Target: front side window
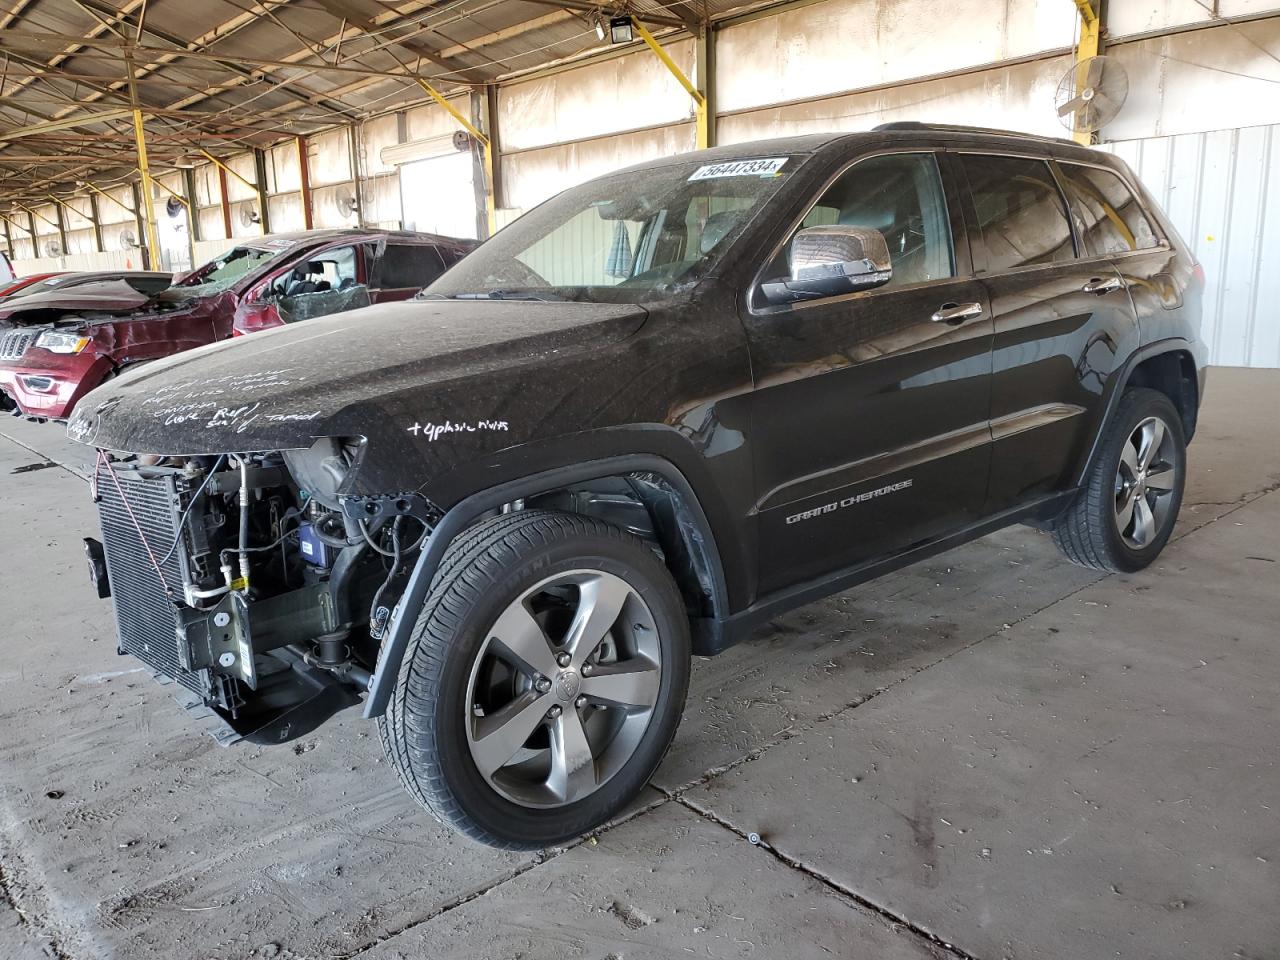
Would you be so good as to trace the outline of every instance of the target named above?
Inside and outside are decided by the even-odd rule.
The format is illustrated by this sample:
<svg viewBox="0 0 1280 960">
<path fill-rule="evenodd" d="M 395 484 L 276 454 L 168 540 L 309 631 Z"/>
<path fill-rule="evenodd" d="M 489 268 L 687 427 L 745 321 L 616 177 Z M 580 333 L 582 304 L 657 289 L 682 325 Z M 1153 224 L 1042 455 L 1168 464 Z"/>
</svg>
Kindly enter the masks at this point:
<svg viewBox="0 0 1280 960">
<path fill-rule="evenodd" d="M 311 253 L 274 277 L 271 282 L 270 290 L 276 297 L 292 297 L 306 294 L 349 289 L 359 283 L 356 262 L 356 249 L 352 245 Z"/>
<path fill-rule="evenodd" d="M 1095 257 L 1157 247 L 1159 242 L 1149 220 L 1132 192 L 1118 175 L 1100 168 L 1058 161 L 1058 166 L 1070 197 L 1072 213 L 1086 255 Z"/>
<path fill-rule="evenodd" d="M 594 300 L 609 302 L 640 302 L 662 296 L 712 274 L 731 245 L 787 179 L 798 157 L 745 157 L 713 164 L 678 162 L 600 178 L 560 194 L 515 221 L 470 254 L 424 292 L 424 296 Z"/>
<path fill-rule="evenodd" d="M 947 209 L 936 160 L 932 153 L 875 156 L 854 164 L 824 191 L 796 230 L 837 225 L 875 229 L 883 236 L 888 249 L 892 276 L 880 289 L 906 286 L 954 276 L 954 262 Z M 794 233 L 762 275 L 763 284 L 783 279 L 791 274 Z"/>
<path fill-rule="evenodd" d="M 1062 196 L 1046 162 L 1030 158 L 961 154 L 959 160 L 967 175 L 976 216 L 975 264 L 979 272 L 997 272 L 1021 267 L 1074 259 L 1075 253 L 1070 226 Z"/>
</svg>

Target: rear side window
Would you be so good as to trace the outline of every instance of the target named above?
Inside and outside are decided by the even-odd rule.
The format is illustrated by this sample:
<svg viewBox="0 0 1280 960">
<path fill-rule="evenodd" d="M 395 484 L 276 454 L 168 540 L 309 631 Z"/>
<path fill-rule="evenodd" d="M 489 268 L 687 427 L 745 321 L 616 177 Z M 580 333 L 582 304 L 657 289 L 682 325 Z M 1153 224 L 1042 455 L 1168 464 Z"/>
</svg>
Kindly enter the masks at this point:
<svg viewBox="0 0 1280 960">
<path fill-rule="evenodd" d="M 1149 220 L 1132 192 L 1119 176 L 1102 168 L 1059 162 L 1058 166 L 1069 195 L 1072 213 L 1083 247 L 1084 256 L 1099 256 L 1157 247 L 1159 242 Z"/>
<path fill-rule="evenodd" d="M 422 244 L 401 244 L 387 243 L 383 256 L 378 261 L 374 274 L 373 286 L 378 289 L 419 288 L 427 286 L 444 272 L 445 266 L 439 253 L 434 246 Z"/>
<path fill-rule="evenodd" d="M 1074 259 L 1075 252 L 1064 200 L 1046 162 L 1029 158 L 960 154 L 959 160 L 967 175 L 977 219 L 974 258 L 979 272 L 992 272 Z"/>
</svg>

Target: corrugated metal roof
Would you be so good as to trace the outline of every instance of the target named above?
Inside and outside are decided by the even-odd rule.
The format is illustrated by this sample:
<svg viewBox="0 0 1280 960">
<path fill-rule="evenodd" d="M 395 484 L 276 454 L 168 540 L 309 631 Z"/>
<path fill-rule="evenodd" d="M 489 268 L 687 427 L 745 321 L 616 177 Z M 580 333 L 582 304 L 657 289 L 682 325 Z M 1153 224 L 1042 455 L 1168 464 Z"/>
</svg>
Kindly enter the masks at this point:
<svg viewBox="0 0 1280 960">
<path fill-rule="evenodd" d="M 610 5 L 578 0 L 411 0 L 393 6 L 375 0 L 45 0 L 20 0 L 0 17 L 0 52 L 10 61 L 0 89 L 0 168 L 9 196 L 37 196 L 82 178 L 128 174 L 133 130 L 125 111 L 129 106 L 124 55 L 129 44 L 137 67 L 137 95 L 148 117 L 149 147 L 158 165 L 172 164 L 197 145 L 213 151 L 268 145 L 286 135 L 305 134 L 424 100 L 425 94 L 412 78 L 418 74 L 446 91 L 496 81 L 595 52 L 603 46 L 594 26 Z M 752 5 L 730 0 L 637 0 L 628 7 L 656 33 L 693 29 L 727 12 Z M 116 115 L 99 120 L 92 115 L 108 111 Z"/>
</svg>

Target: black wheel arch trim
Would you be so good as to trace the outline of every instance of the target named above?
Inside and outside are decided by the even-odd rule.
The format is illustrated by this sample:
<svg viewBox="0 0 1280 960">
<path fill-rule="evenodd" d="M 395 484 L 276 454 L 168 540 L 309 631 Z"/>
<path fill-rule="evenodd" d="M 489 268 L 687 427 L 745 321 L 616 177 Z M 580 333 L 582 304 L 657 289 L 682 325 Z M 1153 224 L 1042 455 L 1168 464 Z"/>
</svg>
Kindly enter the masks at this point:
<svg viewBox="0 0 1280 960">
<path fill-rule="evenodd" d="M 667 459 L 649 454 L 629 454 L 558 467 L 490 487 L 467 496 L 446 511 L 421 550 L 399 602 L 369 684 L 363 715 L 366 719 L 381 716 L 387 708 L 420 610 L 448 546 L 460 533 L 487 512 L 514 501 L 559 489 L 566 485 L 636 473 L 652 473 L 661 476 L 680 494 L 707 543 L 713 590 L 711 598 L 714 620 L 693 622 L 695 652 L 718 649 L 719 624 L 728 617 L 728 594 L 724 573 L 713 531 L 697 495 L 681 471 Z"/>
<path fill-rule="evenodd" d="M 1143 362 L 1159 355 L 1174 353 L 1185 353 L 1191 356 L 1197 372 L 1197 406 L 1201 400 L 1199 393 L 1202 386 L 1203 370 L 1195 343 L 1182 338 L 1167 338 L 1144 345 L 1130 355 L 1124 364 L 1117 369 L 1107 393 L 1103 414 L 1091 442 L 1088 453 L 1073 478 L 1073 486 L 1077 487 L 1082 483 L 1100 454 L 1102 441 L 1106 425 L 1110 420 L 1135 369 Z"/>
</svg>

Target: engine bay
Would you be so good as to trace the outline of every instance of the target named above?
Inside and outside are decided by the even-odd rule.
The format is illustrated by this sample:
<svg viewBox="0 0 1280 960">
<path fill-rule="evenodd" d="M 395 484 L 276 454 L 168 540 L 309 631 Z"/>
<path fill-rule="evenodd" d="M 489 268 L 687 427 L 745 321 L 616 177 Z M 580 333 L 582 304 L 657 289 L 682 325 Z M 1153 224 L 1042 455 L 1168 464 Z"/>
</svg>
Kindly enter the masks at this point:
<svg viewBox="0 0 1280 960">
<path fill-rule="evenodd" d="M 103 541 L 85 540 L 92 573 L 100 595 L 114 598 L 121 653 L 135 655 L 160 675 L 176 681 L 230 726 L 236 738 L 275 743 L 303 735 L 341 709 L 359 702 L 376 664 L 379 645 L 412 560 L 431 530 L 433 515 L 427 502 L 411 492 L 383 498 L 339 495 L 359 452 L 359 445 L 322 440 L 311 450 L 180 457 L 98 455 L 93 490 L 102 520 Z"/>
</svg>

